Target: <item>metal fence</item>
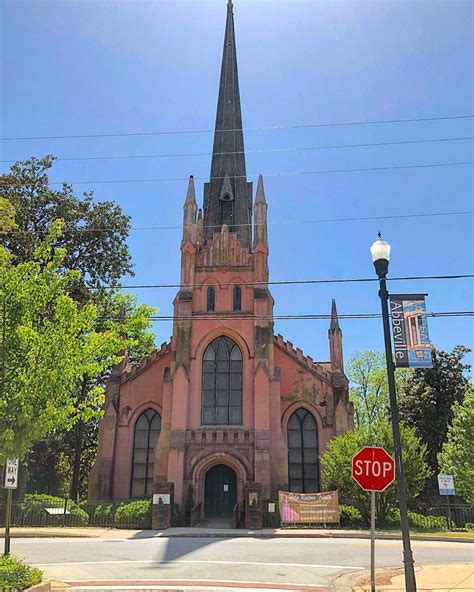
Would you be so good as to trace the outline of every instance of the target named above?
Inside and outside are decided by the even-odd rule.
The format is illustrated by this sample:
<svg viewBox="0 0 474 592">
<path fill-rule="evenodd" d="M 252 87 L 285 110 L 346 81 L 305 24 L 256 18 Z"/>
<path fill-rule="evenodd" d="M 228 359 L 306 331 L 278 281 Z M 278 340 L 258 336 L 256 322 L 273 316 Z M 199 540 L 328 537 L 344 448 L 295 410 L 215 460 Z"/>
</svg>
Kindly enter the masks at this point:
<svg viewBox="0 0 474 592">
<path fill-rule="evenodd" d="M 131 507 L 130 501 L 105 504 L 75 504 L 68 500 L 61 500 L 61 503 L 53 502 L 46 505 L 26 501 L 22 502 L 13 502 L 12 507 L 12 513 L 11 526 L 52 527 L 58 526 L 95 527 L 114 527 L 128 529 L 151 529 L 151 500 L 143 500 L 138 506 Z M 0 503 L 0 527 L 5 527 L 5 505 Z"/>
<path fill-rule="evenodd" d="M 447 504 L 432 507 L 428 509 L 428 514 L 439 516 L 444 516 L 451 521 L 451 527 L 464 528 L 466 524 L 474 524 L 474 506 L 467 504 L 450 504 L 449 509 Z"/>
</svg>

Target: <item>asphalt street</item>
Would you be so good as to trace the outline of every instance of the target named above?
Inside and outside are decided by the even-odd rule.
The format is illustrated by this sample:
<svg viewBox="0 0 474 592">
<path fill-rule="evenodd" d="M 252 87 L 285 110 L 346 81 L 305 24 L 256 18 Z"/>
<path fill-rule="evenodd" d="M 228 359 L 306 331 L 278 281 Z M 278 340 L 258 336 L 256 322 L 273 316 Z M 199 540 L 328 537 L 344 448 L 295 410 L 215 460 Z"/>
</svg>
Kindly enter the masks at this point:
<svg viewBox="0 0 474 592">
<path fill-rule="evenodd" d="M 262 539 L 256 538 L 160 538 L 114 539 L 12 539 L 12 552 L 43 569 L 48 578 L 62 580 L 83 580 L 156 579 L 234 581 L 328 585 L 338 576 L 344 573 L 369 568 L 370 541 L 366 539 L 310 538 L 285 539 L 281 538 Z M 473 544 L 432 541 L 413 541 L 414 559 L 419 564 L 469 562 L 474 560 L 474 548 Z M 382 540 L 376 542 L 376 567 L 400 567 L 402 562 L 401 541 Z"/>
</svg>

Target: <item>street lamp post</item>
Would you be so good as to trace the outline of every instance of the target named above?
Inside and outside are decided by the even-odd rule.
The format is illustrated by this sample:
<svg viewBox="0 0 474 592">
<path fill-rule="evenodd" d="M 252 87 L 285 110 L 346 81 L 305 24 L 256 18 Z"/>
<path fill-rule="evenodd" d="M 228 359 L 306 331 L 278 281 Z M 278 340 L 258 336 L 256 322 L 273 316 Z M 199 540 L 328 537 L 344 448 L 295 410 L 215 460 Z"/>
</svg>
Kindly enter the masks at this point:
<svg viewBox="0 0 474 592">
<path fill-rule="evenodd" d="M 381 302 L 386 360 L 391 418 L 394 444 L 399 505 L 403 546 L 403 556 L 406 592 L 416 592 L 416 585 L 413 556 L 410 541 L 407 506 L 406 486 L 403 470 L 398 408 L 397 401 L 395 379 L 395 371 L 393 359 L 389 322 L 388 299 L 389 295 L 386 284 L 391 246 L 383 240 L 379 232 L 378 238 L 371 247 L 371 255 L 380 284 L 379 295 Z"/>
</svg>

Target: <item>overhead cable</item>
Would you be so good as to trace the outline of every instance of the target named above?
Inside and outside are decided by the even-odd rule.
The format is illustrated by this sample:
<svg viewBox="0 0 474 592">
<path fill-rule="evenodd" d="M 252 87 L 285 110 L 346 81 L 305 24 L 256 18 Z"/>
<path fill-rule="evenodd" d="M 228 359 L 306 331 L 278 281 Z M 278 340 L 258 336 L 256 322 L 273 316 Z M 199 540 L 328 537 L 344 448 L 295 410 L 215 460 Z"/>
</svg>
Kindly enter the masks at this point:
<svg viewBox="0 0 474 592">
<path fill-rule="evenodd" d="M 474 115 L 464 115 L 433 117 L 424 117 L 400 119 L 358 121 L 342 122 L 299 124 L 281 125 L 261 127 L 245 128 L 239 128 L 228 130 L 203 129 L 185 130 L 165 130 L 150 132 L 99 133 L 40 136 L 13 136 L 0 138 L 3 141 L 61 139 L 94 138 L 115 137 L 147 136 L 164 135 L 197 134 L 202 134 L 218 132 L 230 132 L 245 131 L 243 132 L 311 128 L 334 127 L 348 126 L 371 125 L 419 122 L 427 122 L 447 120 L 456 120 L 473 118 Z"/>
<path fill-rule="evenodd" d="M 289 225 L 310 224 L 327 223 L 350 222 L 414 218 L 467 215 L 474 215 L 474 210 L 469 210 L 465 211 L 437 212 L 432 212 L 412 214 L 400 214 L 380 216 L 347 217 L 343 218 L 312 219 L 308 220 L 281 220 L 269 221 L 264 224 L 269 225 Z M 116 232 L 116 228 L 82 228 L 64 229 L 62 234 L 79 233 Z M 129 229 L 132 231 L 182 230 L 182 225 L 171 225 L 167 226 L 145 226 L 147 227 L 133 226 Z M 44 235 L 45 231 L 35 230 L 27 230 L 18 229 L 7 231 L 0 231 L 0 235 L 33 234 Z M 256 223 L 243 223 L 233 224 L 231 228 L 242 227 L 257 227 L 263 224 Z M 217 228 L 216 225 L 203 225 L 202 229 L 211 228 Z"/>
<path fill-rule="evenodd" d="M 470 165 L 474 164 L 474 161 L 463 161 L 462 162 L 436 163 L 375 167 L 344 169 L 322 170 L 310 171 L 278 172 L 262 173 L 262 176 L 266 177 L 312 175 L 362 172 L 387 170 L 416 169 L 438 167 L 459 166 Z M 49 185 L 77 185 L 84 184 L 88 185 L 109 184 L 118 184 L 158 182 L 178 182 L 188 181 L 189 177 L 173 178 L 130 179 L 114 180 L 100 180 L 60 182 L 50 182 Z M 203 181 L 219 179 L 224 179 L 224 176 L 212 176 L 210 177 L 194 177 L 195 180 Z M 233 179 L 258 177 L 257 173 L 246 175 L 236 175 L 232 176 Z"/>
<path fill-rule="evenodd" d="M 256 286 L 279 285 L 300 285 L 323 284 L 354 283 L 377 282 L 378 278 L 355 278 L 333 279 L 288 280 L 270 281 L 266 282 L 262 281 L 238 283 L 240 282 L 219 283 L 217 287 L 226 287 L 233 286 L 237 284 L 251 287 Z M 191 289 L 208 287 L 209 283 L 202 284 L 140 284 L 136 285 L 124 284 L 102 286 L 106 289 L 142 289 L 161 288 L 165 289 L 172 288 Z M 473 278 L 474 274 L 458 274 L 456 275 L 408 276 L 392 277 L 387 277 L 388 281 L 438 280 L 448 280 Z"/>
<path fill-rule="evenodd" d="M 226 152 L 213 153 L 209 152 L 187 153 L 173 153 L 151 154 L 129 155 L 90 156 L 80 157 L 63 157 L 55 158 L 56 162 L 79 161 L 113 160 L 136 159 L 180 158 L 188 157 L 219 156 L 242 154 L 276 153 L 342 149 L 369 147 L 380 147 L 398 145 L 404 145 L 447 142 L 473 140 L 474 136 L 428 139 L 367 143 L 314 146 L 273 148 Z M 18 160 L 0 160 L 0 163 L 14 163 L 18 161 Z"/>
</svg>

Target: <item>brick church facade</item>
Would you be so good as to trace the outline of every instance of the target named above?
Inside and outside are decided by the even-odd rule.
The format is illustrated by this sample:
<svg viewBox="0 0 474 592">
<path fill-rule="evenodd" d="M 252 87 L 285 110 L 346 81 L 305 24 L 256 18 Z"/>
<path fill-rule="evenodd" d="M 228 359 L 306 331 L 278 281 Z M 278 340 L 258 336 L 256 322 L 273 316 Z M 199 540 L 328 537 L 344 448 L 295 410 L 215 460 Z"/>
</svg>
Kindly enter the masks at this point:
<svg viewBox="0 0 474 592">
<path fill-rule="evenodd" d="M 269 289 L 267 203 L 261 175 L 253 198 L 253 187 L 246 175 L 232 2 L 228 0 L 225 36 L 210 179 L 204 186 L 203 210 L 197 206 L 193 176 L 189 180 L 184 206 L 180 288 L 174 300 L 173 334 L 169 343 L 165 343 L 137 366 L 129 364 L 126 358 L 113 369 L 106 390 L 105 414 L 101 421 L 97 459 L 90 474 L 89 501 L 121 500 L 151 495 L 161 483 L 174 484 L 174 501 L 183 507 L 189 485 L 193 486 L 195 503 L 200 505 L 201 517 L 228 516 L 235 504 L 242 503 L 245 486 L 258 483 L 263 497 L 275 499 L 278 489 L 312 492 L 321 490 L 319 458 L 331 438 L 353 427 L 353 412 L 343 368 L 342 336 L 333 300 L 329 332 L 329 362 L 317 362 L 273 331 L 273 299 Z"/>
</svg>

